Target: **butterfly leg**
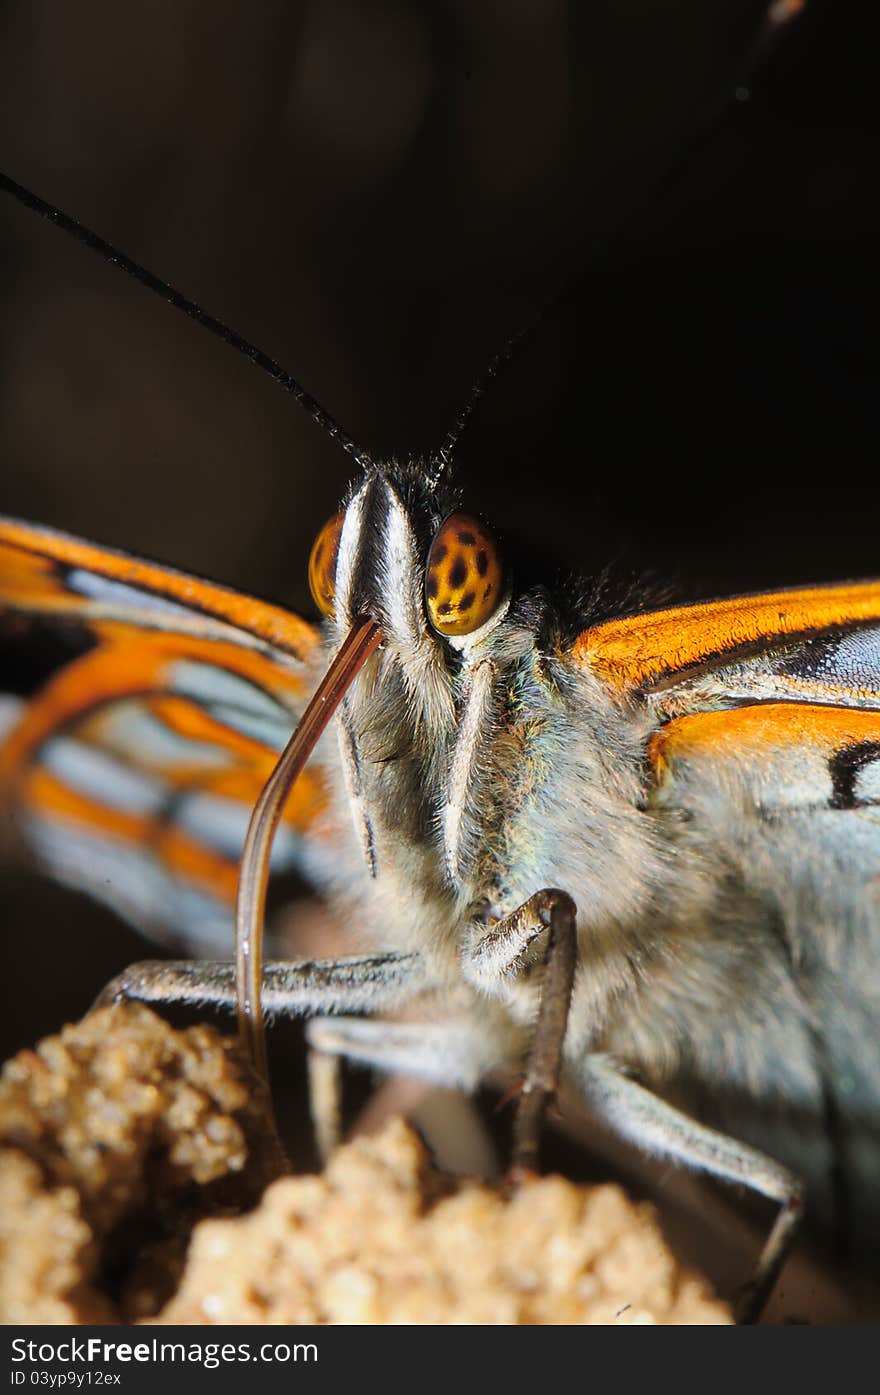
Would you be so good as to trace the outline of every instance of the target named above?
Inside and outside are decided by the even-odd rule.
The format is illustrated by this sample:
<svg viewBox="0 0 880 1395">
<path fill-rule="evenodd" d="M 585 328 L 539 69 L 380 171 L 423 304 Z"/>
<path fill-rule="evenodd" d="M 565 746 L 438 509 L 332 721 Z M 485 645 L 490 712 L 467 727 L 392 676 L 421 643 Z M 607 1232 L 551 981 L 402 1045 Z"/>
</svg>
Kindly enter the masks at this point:
<svg viewBox="0 0 880 1395">
<path fill-rule="evenodd" d="M 497 1059 L 488 1051 L 485 1024 L 475 1027 L 460 1019 L 436 1022 L 401 1022 L 355 1017 L 315 1018 L 305 1028 L 310 1050 L 310 1084 L 315 1134 L 324 1159 L 338 1144 L 341 1095 L 341 1062 L 344 1058 L 389 1075 L 414 1077 L 447 1087 L 458 1086 L 470 1091 L 504 1058 L 503 1048 L 497 1052 Z"/>
<path fill-rule="evenodd" d="M 374 1010 L 397 1005 L 424 987 L 423 963 L 419 955 L 387 952 L 322 960 L 270 962 L 264 965 L 262 997 L 266 1012 L 294 1016 L 325 1012 Z M 171 1004 L 213 1005 L 234 1010 L 237 1004 L 234 966 L 228 962 L 198 961 L 146 961 L 130 966 L 108 984 L 99 997 L 96 1006 L 127 1000 Z"/>
<path fill-rule="evenodd" d="M 566 895 L 548 890 L 540 890 L 507 916 L 489 923 L 478 922 L 473 926 L 471 938 L 462 951 L 462 970 L 465 978 L 478 990 L 495 998 L 505 996 L 503 986 L 544 961 L 549 927 L 549 897 Z"/>
<path fill-rule="evenodd" d="M 434 1153 L 439 1166 L 458 1172 L 490 1176 L 498 1172 L 494 1149 L 475 1106 L 462 1095 L 471 1095 L 479 1082 L 504 1066 L 511 1053 L 506 1031 L 489 1042 L 485 1020 L 477 1029 L 467 1020 L 392 1022 L 375 1019 L 345 1018 L 311 1019 L 306 1028 L 312 1056 L 320 1063 L 319 1074 L 333 1066 L 333 1089 L 341 1079 L 341 1063 L 344 1058 L 396 1078 L 397 1087 L 392 1106 L 399 1113 L 402 1093 L 405 1110 Z M 330 1138 L 330 1152 L 339 1140 L 335 1131 Z M 429 1087 L 424 1093 L 413 1083 L 420 1082 Z M 440 1087 L 439 1094 L 431 1092 L 430 1086 Z M 319 1079 L 319 1092 L 324 1087 L 324 1079 Z M 315 1130 L 320 1139 L 318 1119 Z M 333 1103 L 338 1110 L 338 1094 Z M 457 1089 L 463 1094 L 448 1093 Z"/>
<path fill-rule="evenodd" d="M 739 1323 L 757 1322 L 788 1254 L 803 1213 L 803 1186 L 799 1179 L 785 1167 L 747 1145 L 694 1121 L 627 1076 L 606 1056 L 589 1055 L 579 1069 L 579 1085 L 589 1105 L 612 1129 L 644 1150 L 677 1160 L 690 1166 L 743 1185 L 780 1204 L 780 1210 L 760 1256 L 754 1274 L 741 1295 L 736 1309 Z"/>
<path fill-rule="evenodd" d="M 337 1055 L 310 1046 L 307 1055 L 308 1089 L 310 1113 L 318 1155 L 322 1163 L 326 1163 L 341 1142 L 342 1132 L 342 1081 L 341 1058 Z"/>
<path fill-rule="evenodd" d="M 463 953 L 464 976 L 476 987 L 497 997 L 500 983 L 526 971 L 536 942 L 544 941 L 544 970 L 538 1016 L 514 1122 L 510 1180 L 515 1183 L 536 1172 L 540 1135 L 548 1102 L 555 1096 L 558 1085 L 576 962 L 576 908 L 570 895 L 555 889 L 543 889 L 505 918 L 487 927 L 481 927 Z"/>
<path fill-rule="evenodd" d="M 496 1060 L 488 1049 L 485 1025 L 457 1018 L 444 1021 L 396 1022 L 372 1018 L 348 1017 L 318 1017 L 308 1023 L 306 1030 L 310 1047 L 326 1056 L 343 1057 L 387 1074 L 411 1076 L 446 1086 L 458 1086 L 470 1090 L 503 1058 L 503 1051 Z"/>
</svg>

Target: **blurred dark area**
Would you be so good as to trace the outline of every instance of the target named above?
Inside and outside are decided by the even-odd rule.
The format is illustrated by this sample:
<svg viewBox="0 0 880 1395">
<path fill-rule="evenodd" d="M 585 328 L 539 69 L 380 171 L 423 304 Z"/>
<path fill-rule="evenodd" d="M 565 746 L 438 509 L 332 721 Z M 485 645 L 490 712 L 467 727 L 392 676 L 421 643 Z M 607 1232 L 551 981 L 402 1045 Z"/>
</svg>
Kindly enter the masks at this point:
<svg viewBox="0 0 880 1395">
<path fill-rule="evenodd" d="M 765 0 L 598 0 L 444 0 L 266 0 L 256 8 L 222 0 L 157 0 L 151 6 L 6 0 L 0 8 L 0 167 L 193 297 L 290 369 L 358 442 L 375 455 L 427 454 L 442 438 L 476 378 L 507 337 L 552 305 L 494 380 L 457 452 L 466 505 L 491 519 L 528 578 L 607 566 L 651 577 L 685 598 L 879 573 L 878 504 L 875 52 L 868 33 L 869 8 L 812 0 L 760 66 L 747 71 Z M 351 462 L 269 379 L 105 264 L 7 200 L 0 204 L 0 509 L 170 562 L 314 614 L 305 581 L 309 545 L 348 483 Z M 5 878 L 2 1056 L 82 1012 L 114 971 L 154 950 L 103 911 L 25 874 Z"/>
</svg>

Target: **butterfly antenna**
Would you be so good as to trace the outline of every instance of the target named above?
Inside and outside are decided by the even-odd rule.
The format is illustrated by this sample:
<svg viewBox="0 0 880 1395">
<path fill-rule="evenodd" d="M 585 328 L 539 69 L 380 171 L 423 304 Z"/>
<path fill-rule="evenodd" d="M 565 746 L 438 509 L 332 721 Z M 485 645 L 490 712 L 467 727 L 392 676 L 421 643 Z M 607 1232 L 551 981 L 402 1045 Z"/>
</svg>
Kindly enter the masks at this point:
<svg viewBox="0 0 880 1395">
<path fill-rule="evenodd" d="M 292 397 L 318 425 L 365 469 L 376 468 L 370 455 L 361 449 L 294 377 L 264 352 L 201 307 L 67 214 L 35 195 L 0 171 L 0 190 L 51 223 L 130 276 L 244 356 Z"/>
<path fill-rule="evenodd" d="M 549 309 L 560 297 L 554 296 L 552 301 L 548 301 L 533 318 L 511 335 L 491 360 L 479 378 L 475 381 L 465 402 L 436 452 L 437 467 L 432 478 L 432 486 L 437 486 L 448 468 L 456 448 L 478 404 L 501 367 L 508 362 L 519 343 L 535 329 Z"/>
</svg>

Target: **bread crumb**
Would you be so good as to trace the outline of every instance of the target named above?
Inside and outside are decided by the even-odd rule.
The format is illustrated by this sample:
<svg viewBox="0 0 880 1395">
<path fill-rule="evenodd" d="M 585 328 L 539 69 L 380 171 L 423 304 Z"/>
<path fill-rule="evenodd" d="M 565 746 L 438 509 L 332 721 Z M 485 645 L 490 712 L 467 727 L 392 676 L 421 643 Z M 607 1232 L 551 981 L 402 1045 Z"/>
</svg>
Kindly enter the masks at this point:
<svg viewBox="0 0 880 1395">
<path fill-rule="evenodd" d="M 283 1178 L 270 1186 L 256 1212 L 235 1220 L 207 1221 L 196 1227 L 181 1287 L 160 1315 L 159 1322 L 320 1323 L 555 1324 L 730 1323 L 730 1309 L 713 1297 L 705 1281 L 680 1265 L 669 1250 L 650 1205 L 632 1203 L 617 1186 L 582 1187 L 553 1176 L 527 1184 L 509 1199 L 496 1188 L 436 1174 L 419 1136 L 401 1120 L 394 1120 L 376 1137 L 359 1139 L 338 1151 L 322 1178 Z"/>
</svg>

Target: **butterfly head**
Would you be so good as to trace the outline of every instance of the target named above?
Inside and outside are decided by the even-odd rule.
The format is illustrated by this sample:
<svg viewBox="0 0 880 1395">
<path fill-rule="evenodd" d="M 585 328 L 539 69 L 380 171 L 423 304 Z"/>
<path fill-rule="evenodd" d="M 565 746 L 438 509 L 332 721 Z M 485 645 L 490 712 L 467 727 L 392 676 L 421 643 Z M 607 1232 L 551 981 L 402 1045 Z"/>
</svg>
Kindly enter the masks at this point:
<svg viewBox="0 0 880 1395">
<path fill-rule="evenodd" d="M 487 774 L 494 738 L 506 719 L 512 668 L 526 659 L 537 638 L 512 600 L 511 579 L 498 543 L 486 523 L 461 509 L 457 499 L 429 468 L 413 464 L 393 464 L 367 471 L 314 541 L 309 570 L 313 598 L 326 617 L 326 633 L 333 656 L 312 703 L 325 711 L 329 700 L 339 701 L 340 794 L 351 811 L 370 877 L 385 887 L 421 886 L 426 896 L 471 895 L 470 869 L 480 838 L 463 803 L 462 788 L 476 789 L 474 767 Z M 352 645 L 372 635 L 373 645 L 358 668 L 347 661 Z"/>
<path fill-rule="evenodd" d="M 391 465 L 368 471 L 351 492 L 343 508 L 326 523 L 315 540 L 309 562 L 309 581 L 314 602 L 341 634 L 348 631 L 360 616 L 369 616 L 379 625 L 390 648 L 410 653 L 424 646 L 468 650 L 488 636 L 504 618 L 511 599 L 510 581 L 501 548 L 490 529 L 480 520 L 456 508 L 433 474 L 422 467 Z"/>
</svg>

